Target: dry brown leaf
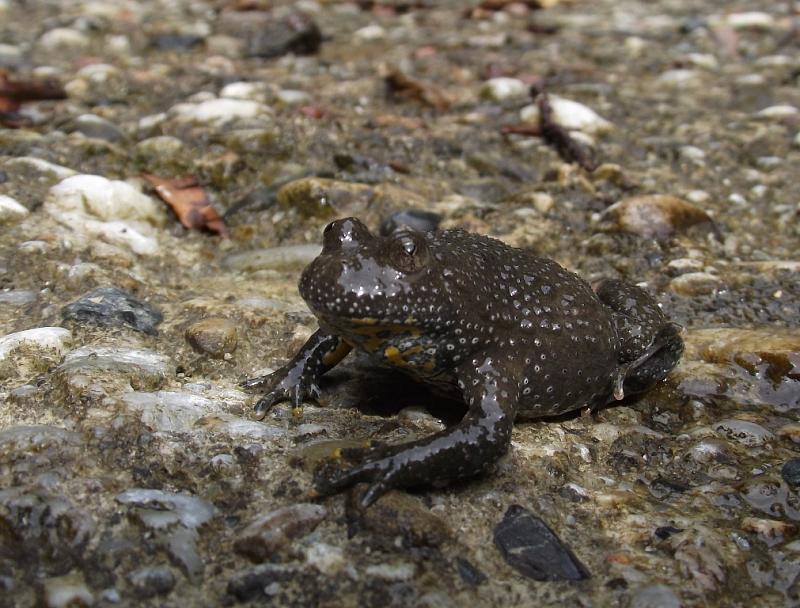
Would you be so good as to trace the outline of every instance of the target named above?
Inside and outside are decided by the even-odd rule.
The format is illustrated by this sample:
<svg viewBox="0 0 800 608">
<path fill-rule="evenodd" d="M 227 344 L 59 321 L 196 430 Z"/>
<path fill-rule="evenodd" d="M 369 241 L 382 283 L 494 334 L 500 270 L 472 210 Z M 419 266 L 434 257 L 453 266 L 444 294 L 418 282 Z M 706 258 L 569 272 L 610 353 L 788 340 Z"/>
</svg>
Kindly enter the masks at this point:
<svg viewBox="0 0 800 608">
<path fill-rule="evenodd" d="M 10 79 L 6 70 L 0 69 L 0 125 L 11 127 L 17 127 L 25 125 L 28 121 L 17 113 L 23 103 L 29 101 L 66 99 L 66 94 L 61 85 L 53 81 L 15 80 Z"/>
<path fill-rule="evenodd" d="M 389 97 L 416 101 L 423 104 L 431 107 L 438 111 L 446 111 L 450 105 L 450 101 L 441 91 L 429 84 L 411 78 L 399 70 L 393 69 L 385 78 L 385 80 Z"/>
<path fill-rule="evenodd" d="M 192 176 L 173 178 L 164 178 L 148 174 L 142 175 L 154 188 L 159 197 L 166 202 L 175 213 L 181 224 L 187 228 L 199 230 L 204 229 L 226 238 L 230 235 L 224 221 L 213 207 L 204 188 L 198 184 L 197 179 Z"/>
</svg>

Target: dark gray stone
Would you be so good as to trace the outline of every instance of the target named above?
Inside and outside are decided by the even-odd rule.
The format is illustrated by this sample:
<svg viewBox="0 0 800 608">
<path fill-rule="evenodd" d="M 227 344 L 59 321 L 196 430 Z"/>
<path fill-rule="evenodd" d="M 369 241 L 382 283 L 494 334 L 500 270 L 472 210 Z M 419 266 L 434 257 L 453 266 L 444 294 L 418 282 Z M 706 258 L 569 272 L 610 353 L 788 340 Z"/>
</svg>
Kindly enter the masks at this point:
<svg viewBox="0 0 800 608">
<path fill-rule="evenodd" d="M 82 323 L 92 323 L 104 326 L 127 326 L 139 331 L 153 335 L 157 333 L 156 327 L 163 319 L 161 312 L 148 304 L 141 302 L 129 293 L 114 287 L 100 287 L 86 294 L 76 301 L 64 307 L 62 311 L 64 318 Z"/>
<path fill-rule="evenodd" d="M 273 564 L 263 564 L 239 574 L 230 579 L 226 591 L 241 601 L 246 601 L 264 594 L 264 589 L 272 583 L 290 580 L 296 577 L 298 573 L 298 569 L 288 566 Z"/>
<path fill-rule="evenodd" d="M 589 571 L 542 520 L 520 505 L 511 505 L 507 511 L 503 519 L 495 529 L 494 541 L 505 561 L 525 576 L 542 581 L 557 581 L 562 580 L 579 581 L 590 577 Z"/>
<path fill-rule="evenodd" d="M 133 586 L 137 596 L 141 598 L 148 598 L 160 595 L 166 595 L 174 588 L 175 582 L 175 578 L 171 569 L 166 566 L 157 566 L 153 567 L 146 567 L 133 571 L 128 574 L 128 579 Z"/>
<path fill-rule="evenodd" d="M 125 136 L 119 128 L 111 122 L 104 118 L 93 114 L 83 114 L 75 119 L 72 127 L 72 131 L 81 133 L 87 137 L 97 139 L 113 142 L 119 142 L 124 140 Z"/>
<path fill-rule="evenodd" d="M 264 28 L 250 35 L 246 41 L 246 55 L 268 58 L 277 57 L 289 53 L 304 55 L 313 54 L 317 52 L 322 41 L 322 35 L 316 23 L 308 16 L 302 13 L 293 13 L 284 19 L 266 24 Z"/>
<path fill-rule="evenodd" d="M 800 486 L 800 458 L 792 458 L 784 464 L 781 470 L 781 474 L 784 480 L 792 487 Z"/>
<path fill-rule="evenodd" d="M 410 209 L 399 211 L 392 214 L 383 221 L 380 228 L 380 235 L 387 236 L 402 228 L 409 228 L 419 231 L 433 231 L 437 229 L 441 221 L 441 216 L 436 213 L 419 209 Z"/>
</svg>

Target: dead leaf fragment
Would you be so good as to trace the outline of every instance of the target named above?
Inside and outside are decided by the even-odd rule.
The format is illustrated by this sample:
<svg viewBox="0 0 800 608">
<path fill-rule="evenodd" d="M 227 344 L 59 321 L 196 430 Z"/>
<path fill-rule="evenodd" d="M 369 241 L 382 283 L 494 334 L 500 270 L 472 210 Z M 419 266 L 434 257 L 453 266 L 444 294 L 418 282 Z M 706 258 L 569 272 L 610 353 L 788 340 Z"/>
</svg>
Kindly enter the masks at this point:
<svg viewBox="0 0 800 608">
<path fill-rule="evenodd" d="M 61 85 L 54 81 L 48 80 L 39 81 L 31 80 L 10 80 L 7 71 L 0 69 L 0 125 L 8 127 L 21 127 L 30 122 L 17 112 L 25 102 L 32 101 L 66 99 L 66 94 Z"/>
<path fill-rule="evenodd" d="M 212 205 L 204 188 L 199 185 L 195 177 L 191 176 L 176 178 L 164 178 L 148 174 L 142 175 L 154 188 L 159 197 L 166 202 L 175 213 L 181 224 L 188 229 L 204 229 L 220 235 L 225 238 L 229 238 L 229 232 L 224 222 Z"/>
<path fill-rule="evenodd" d="M 388 73 L 385 79 L 388 97 L 398 99 L 415 101 L 433 108 L 438 111 L 446 111 L 450 106 L 450 100 L 439 90 L 427 83 L 411 78 L 399 70 L 395 69 Z"/>
</svg>

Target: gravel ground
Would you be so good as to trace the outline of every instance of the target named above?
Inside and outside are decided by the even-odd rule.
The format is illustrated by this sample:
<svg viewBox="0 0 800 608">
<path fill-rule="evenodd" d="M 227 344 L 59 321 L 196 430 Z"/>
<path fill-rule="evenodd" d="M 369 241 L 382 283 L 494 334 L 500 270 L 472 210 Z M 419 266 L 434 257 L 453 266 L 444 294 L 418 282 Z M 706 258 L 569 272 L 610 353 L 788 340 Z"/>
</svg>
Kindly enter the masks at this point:
<svg viewBox="0 0 800 608">
<path fill-rule="evenodd" d="M 158 1 L 0 0 L 0 301 L 0 606 L 203 606 L 245 603 L 296 606 L 784 606 L 800 605 L 800 453 L 800 178 L 800 4 L 710 0 L 485 2 L 186 0 Z M 686 354 L 669 379 L 647 394 L 593 414 L 517 424 L 510 452 L 489 475 L 446 488 L 390 493 L 365 511 L 353 493 L 321 499 L 311 494 L 311 469 L 334 448 L 371 438 L 395 443 L 430 434 L 459 418 L 461 411 L 354 357 L 331 373 L 320 402 L 297 411 L 280 403 L 261 421 L 251 413 L 256 397 L 237 388 L 242 379 L 277 368 L 317 327 L 296 290 L 299 271 L 318 253 L 321 230 L 333 217 L 357 216 L 375 230 L 393 213 L 433 212 L 444 227 L 463 227 L 554 258 L 591 281 L 621 277 L 645 287 L 685 330 Z M 541 128 L 544 91 L 567 149 Z"/>
</svg>

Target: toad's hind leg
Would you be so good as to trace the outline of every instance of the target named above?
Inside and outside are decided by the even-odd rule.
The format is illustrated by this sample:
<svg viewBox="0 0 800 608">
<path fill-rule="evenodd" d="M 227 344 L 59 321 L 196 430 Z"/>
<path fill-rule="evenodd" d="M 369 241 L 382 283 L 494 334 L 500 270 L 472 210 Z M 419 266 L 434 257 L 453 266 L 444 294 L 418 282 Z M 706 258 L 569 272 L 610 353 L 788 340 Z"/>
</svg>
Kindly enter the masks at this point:
<svg viewBox="0 0 800 608">
<path fill-rule="evenodd" d="M 660 309 L 656 301 L 643 289 L 621 280 L 605 280 L 596 288 L 597 297 L 612 311 L 612 318 L 620 345 L 618 355 L 619 371 L 614 383 L 614 398 L 622 399 L 624 395 L 643 392 L 667 376 L 677 363 L 683 351 L 683 343 L 680 326 L 670 322 Z"/>
<path fill-rule="evenodd" d="M 327 467 L 319 469 L 315 477 L 315 486 L 320 493 L 331 494 L 361 482 L 370 484 L 362 500 L 362 505 L 366 507 L 391 488 L 439 484 L 476 475 L 497 461 L 509 448 L 513 422 L 517 409 L 518 387 L 514 378 L 499 367 L 495 358 L 487 357 L 477 361 L 475 367 L 459 375 L 459 384 L 469 405 L 467 415 L 456 425 L 422 440 L 360 452 L 359 464 L 344 470 Z"/>
</svg>

